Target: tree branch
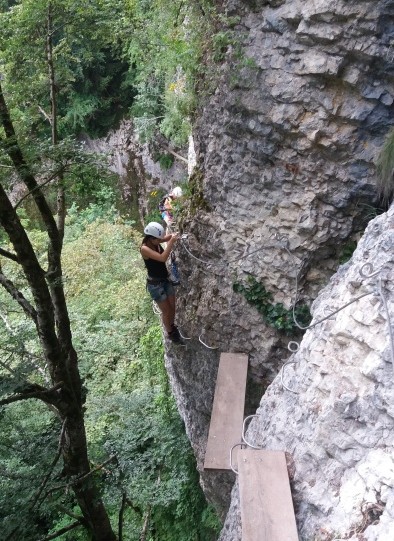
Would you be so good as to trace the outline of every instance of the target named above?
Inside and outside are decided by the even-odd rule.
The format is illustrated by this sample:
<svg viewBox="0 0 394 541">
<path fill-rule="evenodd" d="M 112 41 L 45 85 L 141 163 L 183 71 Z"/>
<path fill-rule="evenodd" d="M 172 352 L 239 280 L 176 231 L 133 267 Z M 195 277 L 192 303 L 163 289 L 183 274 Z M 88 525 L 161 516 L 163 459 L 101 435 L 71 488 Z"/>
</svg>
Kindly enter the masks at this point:
<svg viewBox="0 0 394 541">
<path fill-rule="evenodd" d="M 19 262 L 17 255 L 10 252 L 1 248 L 0 249 L 0 255 L 7 258 L 12 260 L 16 262 Z"/>
<path fill-rule="evenodd" d="M 32 501 L 31 505 L 29 507 L 30 510 L 34 508 L 40 497 L 54 469 L 61 456 L 61 451 L 64 439 L 65 432 L 67 420 L 67 418 L 65 418 L 62 425 L 57 452 L 52 462 L 49 470 Z M 46 496 L 41 500 L 40 504 L 43 502 Z"/>
<path fill-rule="evenodd" d="M 177 153 L 167 146 L 163 145 L 164 149 L 172 155 L 182 161 L 188 164 L 188 159 L 184 158 L 184 157 Z"/>
<path fill-rule="evenodd" d="M 141 509 L 134 505 L 132 501 L 127 497 L 126 498 L 126 504 L 137 514 L 142 518 L 143 514 L 141 510 Z"/>
<path fill-rule="evenodd" d="M 66 507 L 61 504 L 57 504 L 57 506 L 56 507 L 61 511 L 72 518 L 78 520 L 83 526 L 85 523 L 84 517 L 76 514 L 67 509 Z"/>
<path fill-rule="evenodd" d="M 26 193 L 14 206 L 15 211 L 25 199 L 35 191 L 40 189 L 52 181 L 58 176 L 59 172 L 60 171 L 56 171 L 50 178 L 43 182 L 44 183 L 39 184 L 31 190 Z"/>
<path fill-rule="evenodd" d="M 63 383 L 64 382 L 60 382 L 50 389 L 45 388 L 34 384 L 30 385 L 29 389 L 36 389 L 32 392 L 23 392 L 4 399 L 0 400 L 0 406 L 7 405 L 15 402 L 29 399 L 34 398 L 39 399 L 47 403 L 55 405 L 58 401 L 58 397 L 54 394 L 58 389 L 62 387 Z"/>
<path fill-rule="evenodd" d="M 148 532 L 149 524 L 151 513 L 151 506 L 152 505 L 148 504 L 146 512 L 144 519 L 143 525 L 140 536 L 140 541 L 146 541 L 146 537 Z"/>
<path fill-rule="evenodd" d="M 44 117 L 49 123 L 51 125 L 52 125 L 52 121 L 50 117 L 43 108 L 39 105 L 38 104 L 38 108 L 41 113 Z"/>
<path fill-rule="evenodd" d="M 113 455 L 103 463 L 96 467 L 91 470 L 84 475 L 80 477 L 79 477 L 70 483 L 66 484 L 59 485 L 54 487 L 47 492 L 45 497 L 50 494 L 58 490 L 60 490 L 66 488 L 71 488 L 75 486 L 80 484 L 94 473 L 102 469 L 109 463 L 116 459 L 116 455 Z"/>
<path fill-rule="evenodd" d="M 12 281 L 7 278 L 0 270 L 0 283 L 11 296 L 15 300 L 17 301 L 22 308 L 26 315 L 32 319 L 36 325 L 37 323 L 37 313 L 34 307 L 30 303 L 17 288 Z"/>
<path fill-rule="evenodd" d="M 38 308 L 36 326 L 45 357 L 53 381 L 67 381 L 69 376 L 65 373 L 64 352 L 60 346 L 56 332 L 54 307 L 44 272 L 28 236 L 2 185 L 0 183 L 0 223 L 8 235 L 13 245 L 30 287 L 35 303 Z M 60 258 L 60 246 L 58 237 L 56 247 L 59 251 L 56 257 L 56 262 L 59 266 L 59 270 L 61 273 Z M 63 301 L 62 306 L 66 313 L 65 318 L 69 317 Z M 55 374 L 56 364 L 60 370 Z M 55 250 L 49 249 L 50 254 Z M 0 101 L 0 115 L 1 113 L 1 99 Z M 59 325 L 63 324 L 63 321 L 59 321 Z M 49 247 L 53 248 L 52 243 Z"/>
<path fill-rule="evenodd" d="M 0 81 L 0 124 L 4 127 L 5 138 L 1 137 L 0 140 L 20 177 L 22 180 L 31 191 L 38 186 L 37 182 L 32 172 L 30 167 L 26 161 L 19 146 L 13 124 L 7 107 L 2 89 Z M 58 247 L 59 241 L 59 236 L 55 220 L 48 204 L 40 189 L 37 189 L 34 193 L 34 199 L 45 224 L 52 245 L 54 249 Z"/>
<path fill-rule="evenodd" d="M 12 375 L 17 376 L 16 372 L 4 362 L 0 360 L 0 366 L 2 366 L 5 370 L 9 371 Z"/>
<path fill-rule="evenodd" d="M 45 537 L 40 539 L 39 541 L 49 541 L 57 538 L 71 530 L 77 528 L 75 527 L 83 526 L 83 524 L 78 520 L 71 524 L 62 528 L 56 532 Z"/>
<path fill-rule="evenodd" d="M 122 497 L 121 507 L 120 507 L 118 519 L 118 541 L 123 541 L 123 522 L 124 512 L 127 502 L 127 496 L 126 492 L 123 492 Z"/>
</svg>

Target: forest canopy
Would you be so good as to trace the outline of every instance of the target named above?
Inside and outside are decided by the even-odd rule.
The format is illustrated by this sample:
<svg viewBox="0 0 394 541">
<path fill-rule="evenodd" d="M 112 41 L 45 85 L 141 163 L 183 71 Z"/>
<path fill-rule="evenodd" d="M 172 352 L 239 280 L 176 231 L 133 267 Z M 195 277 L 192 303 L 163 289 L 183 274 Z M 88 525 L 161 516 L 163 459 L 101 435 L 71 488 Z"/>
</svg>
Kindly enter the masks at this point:
<svg viewBox="0 0 394 541">
<path fill-rule="evenodd" d="M 196 83 L 205 49 L 218 19 L 209 1 L 129 0 L 27 0 L 21 1 L 1 0 L 0 5 L 0 296 L 0 510 L 4 540 L 45 541 L 51 539 L 109 541 L 114 540 L 207 541 L 213 538 L 218 525 L 214 512 L 207 506 L 198 483 L 195 461 L 172 397 L 164 368 L 161 327 L 146 296 L 139 252 L 140 237 L 129 218 L 116 210 L 117 179 L 109 172 L 105 157 L 87 154 L 81 140 L 87 134 L 92 137 L 105 134 L 123 118 L 132 118 L 142 137 L 148 138 L 158 131 L 178 146 L 184 144 L 190 132 L 190 118 L 195 107 Z"/>
<path fill-rule="evenodd" d="M 142 135 L 151 136 L 157 128 L 168 138 L 179 144 L 185 143 L 190 132 L 190 117 L 195 107 L 196 80 L 203 70 L 202 59 L 219 21 L 209 0 L 192 1 L 148 0 L 83 0 L 79 2 L 72 0 L 25 0 L 21 2 L 2 1 L 0 46 L 2 65 L 1 70 L 6 76 L 5 85 L 15 121 L 25 134 L 41 135 L 48 120 L 49 95 L 48 90 L 48 44 L 50 40 L 55 69 L 59 133 L 63 136 L 87 134 L 92 136 L 103 135 L 122 118 L 131 115 Z"/>
</svg>

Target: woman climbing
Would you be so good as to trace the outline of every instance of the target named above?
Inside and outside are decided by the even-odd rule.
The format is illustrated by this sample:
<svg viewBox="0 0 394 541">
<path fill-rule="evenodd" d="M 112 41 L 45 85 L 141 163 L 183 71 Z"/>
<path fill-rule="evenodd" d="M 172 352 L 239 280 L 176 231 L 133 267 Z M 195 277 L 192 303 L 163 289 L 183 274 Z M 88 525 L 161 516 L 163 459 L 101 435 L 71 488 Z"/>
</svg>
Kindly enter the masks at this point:
<svg viewBox="0 0 394 541">
<path fill-rule="evenodd" d="M 175 324 L 175 292 L 172 283 L 170 282 L 166 262 L 171 253 L 172 247 L 179 237 L 178 233 L 166 235 L 163 227 L 158 222 L 150 222 L 144 229 L 145 236 L 142 242 L 140 250 L 143 259 L 148 272 L 147 283 L 147 289 L 150 294 L 152 299 L 156 302 L 161 312 L 162 321 L 168 337 L 171 341 L 179 344 L 183 343 L 178 330 Z M 164 250 L 161 245 L 162 242 L 166 242 L 167 246 Z"/>
</svg>

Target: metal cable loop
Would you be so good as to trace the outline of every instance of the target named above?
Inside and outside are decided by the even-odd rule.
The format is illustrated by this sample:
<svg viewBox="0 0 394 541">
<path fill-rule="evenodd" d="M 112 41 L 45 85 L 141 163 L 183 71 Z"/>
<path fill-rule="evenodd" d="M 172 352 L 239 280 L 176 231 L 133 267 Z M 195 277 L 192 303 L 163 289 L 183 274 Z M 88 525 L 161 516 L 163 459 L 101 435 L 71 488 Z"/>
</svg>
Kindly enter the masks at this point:
<svg viewBox="0 0 394 541">
<path fill-rule="evenodd" d="M 180 333 L 179 328 L 178 330 L 179 334 L 183 340 L 190 340 L 193 338 L 190 338 L 183 336 L 181 332 Z"/>
<path fill-rule="evenodd" d="M 200 262 L 204 264 L 205 265 L 212 265 L 212 263 L 205 261 L 193 255 L 188 248 L 187 248 L 185 243 L 184 242 L 183 243 L 181 238 L 181 240 L 181 245 L 191 257 Z"/>
<path fill-rule="evenodd" d="M 368 295 L 375 293 L 375 291 L 369 291 L 357 297 L 336 310 L 331 312 L 325 317 L 311 325 L 304 327 L 298 324 L 295 317 L 295 307 L 298 295 L 298 273 L 296 279 L 296 299 L 293 308 L 293 319 L 296 326 L 301 329 L 304 330 L 310 329 L 323 322 L 355 302 Z M 378 292 L 382 301 L 385 310 L 388 323 L 389 331 L 391 355 L 392 366 L 394 372 L 394 339 L 387 302 L 383 291 L 381 276 L 379 279 Z M 372 263 L 365 263 L 358 271 L 362 278 L 367 279 L 374 277 L 380 274 L 384 266 L 384 265 L 374 272 Z M 281 373 L 281 381 L 282 387 L 291 392 L 299 394 L 297 391 L 286 386 L 283 380 L 284 376 L 285 367 L 290 364 L 294 364 L 298 362 L 291 359 L 282 366 Z M 291 345 L 296 342 L 289 342 L 288 347 L 289 350 L 295 353 L 298 349 L 293 349 Z M 327 305 L 324 311 L 327 312 Z"/>
<path fill-rule="evenodd" d="M 230 263 L 244 259 L 264 249 L 272 248 L 278 245 L 275 244 L 265 245 L 257 249 L 235 258 L 220 262 L 215 262 L 217 263 L 212 262 L 204 261 L 193 254 L 182 240 L 187 239 L 187 235 L 182 235 L 181 239 L 181 245 L 191 257 L 202 263 L 206 265 L 210 265 L 219 267 L 226 266 Z M 290 251 L 289 253 L 294 256 Z"/>
<path fill-rule="evenodd" d="M 236 443 L 238 444 L 233 445 L 230 450 L 230 467 L 235 474 L 238 475 L 239 472 L 233 467 L 232 458 L 233 451 L 236 447 L 241 446 L 242 448 L 243 444 L 244 443 Z"/>
<path fill-rule="evenodd" d="M 371 263 L 367 262 L 359 269 L 359 273 L 363 278 L 367 279 L 373 277 L 377 275 L 382 271 L 383 267 L 382 267 L 376 271 L 373 271 L 373 266 Z M 369 273 L 367 269 L 371 269 Z M 363 270 L 366 269 L 365 271 Z"/>
<path fill-rule="evenodd" d="M 298 342 L 294 341 L 289 341 L 288 345 L 287 347 L 290 352 L 295 353 L 299 350 L 300 344 Z"/>
<path fill-rule="evenodd" d="M 217 346 L 215 347 L 208 346 L 201 338 L 202 335 L 199 335 L 199 342 L 203 345 L 208 349 L 215 350 L 219 348 Z"/>
<path fill-rule="evenodd" d="M 242 439 L 245 444 L 250 447 L 254 449 L 260 450 L 263 448 L 260 446 L 256 446 L 247 441 L 245 434 L 246 428 L 246 422 L 250 419 L 256 417 L 260 417 L 260 415 L 257 414 L 246 416 L 243 422 L 242 431 Z"/>
<path fill-rule="evenodd" d="M 293 360 L 295 359 L 290 358 L 290 360 L 286 361 L 282 367 L 280 372 L 281 382 L 282 387 L 289 391 L 294 393 L 295 394 L 299 394 L 299 392 L 292 389 L 286 385 L 285 385 L 284 381 L 284 377 L 285 367 L 289 365 L 290 364 L 295 364 L 299 362 L 298 360 Z M 293 353 L 297 353 L 299 349 L 300 345 L 298 342 L 294 341 L 290 341 L 287 347 L 289 351 Z"/>
<path fill-rule="evenodd" d="M 364 297 L 373 293 L 373 291 L 362 294 L 343 306 L 329 314 L 329 315 L 318 321 L 308 326 L 302 326 L 298 323 L 296 319 L 295 312 L 296 305 L 298 298 L 298 278 L 299 274 L 297 274 L 296 279 L 296 290 L 295 301 L 293 304 L 292 312 L 294 324 L 301 330 L 306 330 L 314 327 L 334 315 L 348 306 Z M 366 263 L 358 270 L 361 276 L 366 279 L 373 277 L 377 275 L 382 271 L 383 267 L 374 272 L 373 271 L 373 265 L 370 263 Z M 371 273 L 367 273 L 363 270 L 367 268 L 371 270 Z"/>
<path fill-rule="evenodd" d="M 372 291 L 363 294 L 357 297 L 351 301 L 346 304 L 342 306 L 338 309 L 332 312 L 327 316 L 316 322 L 308 326 L 302 326 L 296 321 L 295 314 L 295 303 L 293 306 L 293 319 L 294 323 L 299 329 L 303 330 L 307 330 L 312 328 L 319 324 L 328 319 L 348 306 L 368 295 L 375 293 Z"/>
<path fill-rule="evenodd" d="M 281 382 L 282 387 L 290 392 L 294 393 L 295 394 L 300 394 L 299 392 L 287 386 L 284 382 L 284 377 L 285 367 L 289 365 L 290 364 L 294 364 L 298 363 L 298 360 L 289 359 L 284 365 L 283 365 L 280 372 Z"/>
</svg>

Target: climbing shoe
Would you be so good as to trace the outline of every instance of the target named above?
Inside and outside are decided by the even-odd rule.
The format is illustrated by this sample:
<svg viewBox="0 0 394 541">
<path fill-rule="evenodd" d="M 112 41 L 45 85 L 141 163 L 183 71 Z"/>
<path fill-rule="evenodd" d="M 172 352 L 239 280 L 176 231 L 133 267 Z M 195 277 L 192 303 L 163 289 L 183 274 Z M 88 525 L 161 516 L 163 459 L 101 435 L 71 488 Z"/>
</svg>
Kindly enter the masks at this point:
<svg viewBox="0 0 394 541">
<path fill-rule="evenodd" d="M 169 340 L 176 344 L 183 345 L 185 345 L 182 339 L 176 326 L 173 326 L 173 330 L 171 332 L 167 333 L 167 336 Z"/>
<path fill-rule="evenodd" d="M 174 323 L 171 325 L 172 331 L 170 332 L 172 332 L 177 336 L 181 338 L 181 336 L 178 328 Z"/>
</svg>

